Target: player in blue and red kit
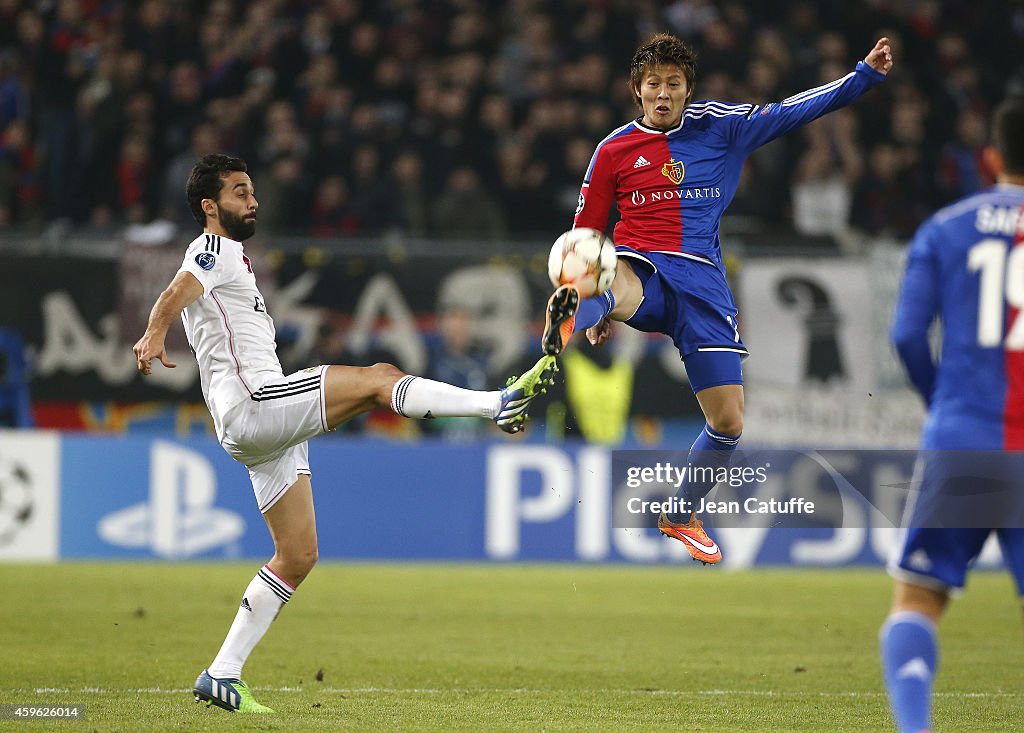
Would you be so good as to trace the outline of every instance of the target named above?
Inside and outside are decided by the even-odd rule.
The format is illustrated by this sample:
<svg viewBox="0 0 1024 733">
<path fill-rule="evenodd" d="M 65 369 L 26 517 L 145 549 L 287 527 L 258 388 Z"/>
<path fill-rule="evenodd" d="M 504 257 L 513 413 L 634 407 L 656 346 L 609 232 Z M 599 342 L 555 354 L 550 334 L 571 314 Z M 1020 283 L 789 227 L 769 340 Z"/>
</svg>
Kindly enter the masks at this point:
<svg viewBox="0 0 1024 733">
<path fill-rule="evenodd" d="M 609 334 L 608 317 L 644 331 L 672 336 L 707 422 L 690 451 L 701 465 L 727 465 L 742 431 L 744 400 L 741 360 L 747 353 L 739 334 L 736 306 L 726 280 L 719 240 L 720 219 L 735 194 L 745 159 L 758 147 L 851 102 L 881 81 L 892 67 L 892 54 L 887 38 L 879 39 L 866 58 L 844 77 L 773 104 L 737 104 L 714 101 L 691 102 L 695 81 L 695 54 L 684 42 L 669 34 L 657 34 L 635 51 L 630 70 L 630 91 L 644 115 L 615 130 L 599 143 L 585 175 L 573 226 L 605 230 L 613 203 L 621 215 L 613 236 L 620 257 L 611 290 L 583 301 L 572 285 L 557 288 L 549 301 L 542 345 L 547 355 L 559 354 L 574 331 L 583 330 L 594 345 L 603 342 Z M 707 563 L 719 563 L 722 553 L 691 511 L 660 516 L 659 529 L 684 544 L 694 559 Z M 714 483 L 693 481 L 682 486 L 676 498 L 690 508 L 713 488 Z"/>
<path fill-rule="evenodd" d="M 994 147 L 984 151 L 990 168 L 999 172 L 995 186 L 941 209 L 920 227 L 911 245 L 891 335 L 912 383 L 928 405 L 928 416 L 922 433 L 921 488 L 906 516 L 901 540 L 888 567 L 896 582 L 892 608 L 880 634 L 883 669 L 894 718 L 901 733 L 916 733 L 931 730 L 930 697 L 937 664 L 936 627 L 951 594 L 964 588 L 966 571 L 994 530 L 1020 595 L 1024 598 L 1024 533 L 1009 511 L 1003 526 L 958 528 L 937 527 L 928 514 L 952 496 L 941 480 L 951 476 L 942 465 L 961 460 L 965 451 L 982 451 L 985 464 L 1002 464 L 1017 460 L 1001 451 L 1024 451 L 1024 318 L 1019 317 L 1024 290 L 1024 97 L 1004 102 L 995 113 L 993 127 Z M 928 333 L 936 318 L 942 323 L 942 346 L 938 364 L 933 360 Z M 995 501 L 997 493 L 975 497 L 974 501 Z"/>
</svg>

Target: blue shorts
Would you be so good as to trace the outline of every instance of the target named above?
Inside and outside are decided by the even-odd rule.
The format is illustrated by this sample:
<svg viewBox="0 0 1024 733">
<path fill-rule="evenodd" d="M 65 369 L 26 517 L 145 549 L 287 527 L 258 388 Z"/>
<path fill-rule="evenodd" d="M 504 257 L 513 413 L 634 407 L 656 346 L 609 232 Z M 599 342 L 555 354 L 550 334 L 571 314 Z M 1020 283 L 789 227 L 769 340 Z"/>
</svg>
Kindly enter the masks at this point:
<svg viewBox="0 0 1024 733">
<path fill-rule="evenodd" d="M 1021 520 L 1020 481 L 1018 475 L 1005 480 L 1009 472 L 1018 473 L 1021 457 L 999 452 L 929 451 L 921 455 L 914 476 L 920 475 L 919 492 L 908 502 L 900 541 L 889 564 L 889 573 L 898 580 L 937 590 L 964 588 L 967 571 L 976 560 L 990 534 L 996 533 L 1005 564 L 1013 576 L 1020 595 L 1024 596 L 1024 524 Z M 958 520 L 968 526 L 955 526 Z"/>
<path fill-rule="evenodd" d="M 988 537 L 992 532 L 996 533 L 1005 563 L 1014 578 L 1019 595 L 1024 596 L 1024 529 L 1018 528 L 991 529 L 912 527 L 904 530 L 902 541 L 889 565 L 889 572 L 895 579 L 936 590 L 959 589 L 964 588 L 967 571 L 979 555 Z"/>
<path fill-rule="evenodd" d="M 643 284 L 644 296 L 639 308 L 625 323 L 640 331 L 665 334 L 671 337 L 683 360 L 693 392 L 725 384 L 743 384 L 741 362 L 748 353 L 740 338 L 738 328 L 738 312 L 724 274 L 715 265 L 672 254 L 639 253 L 627 248 L 618 248 L 619 257 L 627 258 Z"/>
</svg>

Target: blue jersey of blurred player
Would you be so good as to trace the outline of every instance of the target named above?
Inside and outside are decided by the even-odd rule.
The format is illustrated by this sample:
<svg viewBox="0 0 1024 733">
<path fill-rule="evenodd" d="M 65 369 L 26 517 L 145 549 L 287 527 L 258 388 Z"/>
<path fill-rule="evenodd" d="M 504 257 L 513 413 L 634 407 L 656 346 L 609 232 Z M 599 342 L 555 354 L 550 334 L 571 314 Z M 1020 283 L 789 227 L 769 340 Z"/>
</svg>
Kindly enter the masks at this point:
<svg viewBox="0 0 1024 733">
<path fill-rule="evenodd" d="M 999 172 L 997 185 L 942 209 L 921 226 L 912 243 L 892 328 L 892 338 L 911 380 L 929 407 L 921 447 L 933 456 L 952 455 L 949 451 L 1003 451 L 1024 449 L 1024 318 L 1018 317 L 1024 293 L 1024 97 L 1002 103 L 992 121 L 995 147 L 985 150 L 990 165 Z M 936 626 L 952 593 L 964 587 L 966 570 L 980 552 L 988 536 L 995 531 L 1020 595 L 1024 598 L 1024 528 L 937 528 L 919 520 L 924 510 L 939 503 L 938 482 L 925 465 L 919 497 L 905 519 L 902 539 L 889 566 L 896 583 L 892 611 L 881 631 L 882 662 L 894 717 L 899 731 L 917 733 L 931 729 L 930 700 L 937 659 Z M 936 318 L 942 322 L 942 347 L 938 364 L 933 361 L 927 332 Z"/>
<path fill-rule="evenodd" d="M 622 216 L 613 234 L 620 258 L 611 290 L 583 301 L 571 284 L 557 288 L 549 301 L 542 346 L 547 355 L 559 354 L 574 331 L 585 330 L 592 343 L 599 344 L 609 335 L 608 317 L 643 331 L 671 335 L 685 364 L 688 378 L 708 423 L 692 446 L 691 461 L 725 466 L 739 441 L 743 422 L 744 398 L 740 360 L 747 354 L 739 334 L 737 310 L 725 276 L 719 241 L 720 218 L 735 194 L 745 160 L 758 147 L 847 104 L 883 80 L 893 64 L 888 38 L 880 38 L 862 62 L 844 77 L 771 104 L 735 104 L 709 100 L 691 103 L 695 81 L 695 54 L 684 42 L 668 34 L 657 34 L 635 51 L 630 68 L 630 92 L 644 115 L 615 130 L 598 144 L 583 181 L 574 226 L 605 230 L 613 202 Z M 719 563 L 721 552 L 689 509 L 713 488 L 714 483 L 693 481 L 682 486 L 676 499 L 681 511 L 659 517 L 661 532 L 683 543 L 695 561 Z"/>
</svg>

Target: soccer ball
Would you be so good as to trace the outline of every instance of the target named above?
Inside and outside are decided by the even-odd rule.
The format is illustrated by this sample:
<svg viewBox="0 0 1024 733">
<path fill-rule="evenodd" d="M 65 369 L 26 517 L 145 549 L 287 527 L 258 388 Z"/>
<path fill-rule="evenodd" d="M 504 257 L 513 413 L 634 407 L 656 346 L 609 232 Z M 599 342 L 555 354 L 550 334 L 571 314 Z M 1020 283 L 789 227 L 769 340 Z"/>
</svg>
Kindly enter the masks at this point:
<svg viewBox="0 0 1024 733">
<path fill-rule="evenodd" d="M 578 228 L 562 233 L 554 243 L 549 254 L 548 273 L 552 284 L 556 287 L 567 284 L 574 284 L 583 298 L 590 297 L 609 289 L 615 277 L 617 258 L 613 242 L 601 232 L 590 228 Z"/>
</svg>

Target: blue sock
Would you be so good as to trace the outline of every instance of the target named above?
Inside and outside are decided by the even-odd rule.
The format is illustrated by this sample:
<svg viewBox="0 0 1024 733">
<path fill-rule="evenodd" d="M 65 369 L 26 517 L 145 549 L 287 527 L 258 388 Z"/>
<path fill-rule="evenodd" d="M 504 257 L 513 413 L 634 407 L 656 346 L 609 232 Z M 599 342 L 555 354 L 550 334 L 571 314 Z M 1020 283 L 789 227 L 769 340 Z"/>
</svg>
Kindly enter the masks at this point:
<svg viewBox="0 0 1024 733">
<path fill-rule="evenodd" d="M 900 733 L 917 733 L 931 729 L 930 709 L 932 682 L 937 669 L 938 655 L 935 624 L 925 615 L 915 611 L 901 611 L 890 615 L 880 630 L 881 654 L 884 676 L 894 719 Z"/>
<path fill-rule="evenodd" d="M 713 430 L 707 423 L 692 445 L 688 458 L 691 466 L 710 467 L 717 472 L 717 468 L 728 467 L 741 436 L 729 436 Z M 710 477 L 700 480 L 687 480 L 677 490 L 676 497 L 692 506 L 711 491 L 717 483 L 716 479 Z M 685 522 L 689 520 L 690 511 L 667 513 L 668 520 L 675 522 Z"/>
<path fill-rule="evenodd" d="M 609 315 L 615 306 L 615 299 L 610 289 L 595 296 L 581 300 L 578 309 L 573 332 L 583 331 L 598 324 L 601 320 Z"/>
</svg>

